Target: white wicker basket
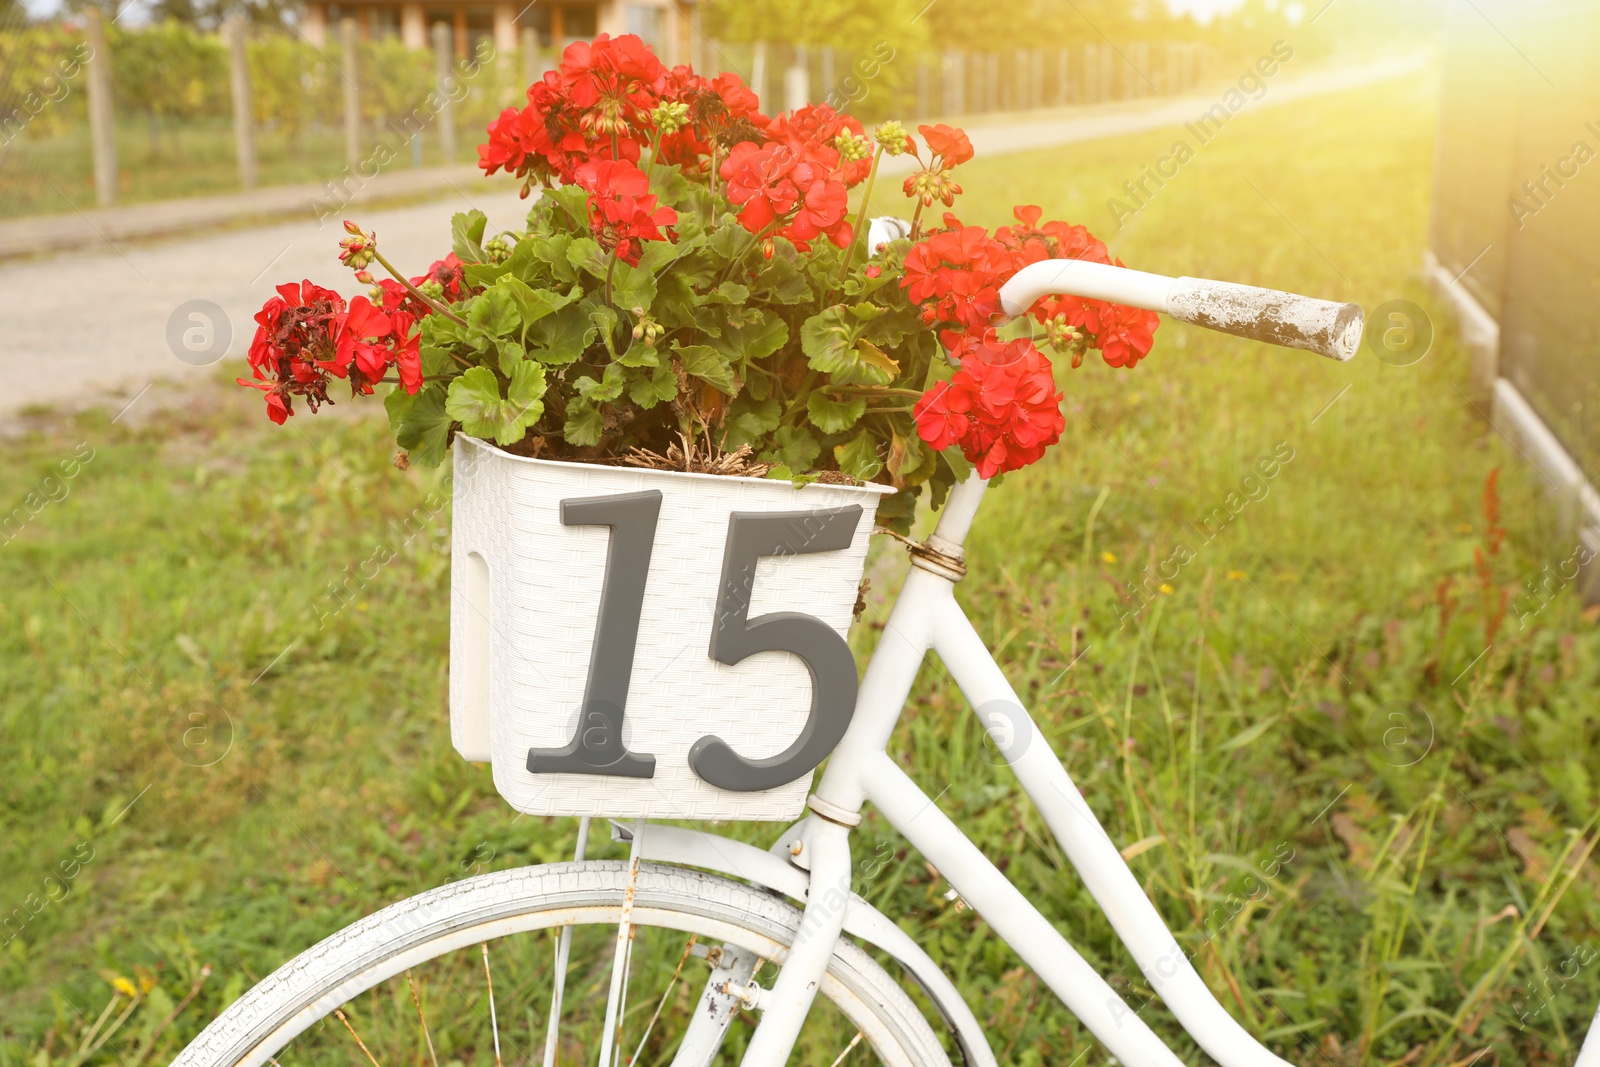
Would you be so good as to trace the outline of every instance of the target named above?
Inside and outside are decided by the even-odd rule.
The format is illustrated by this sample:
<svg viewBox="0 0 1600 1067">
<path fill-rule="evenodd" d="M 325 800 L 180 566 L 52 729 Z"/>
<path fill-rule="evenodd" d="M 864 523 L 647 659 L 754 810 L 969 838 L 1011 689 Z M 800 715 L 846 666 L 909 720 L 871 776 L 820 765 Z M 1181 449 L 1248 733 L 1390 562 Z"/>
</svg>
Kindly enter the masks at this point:
<svg viewBox="0 0 1600 1067">
<path fill-rule="evenodd" d="M 775 756 L 796 741 L 810 712 L 812 685 L 807 666 L 793 653 L 762 652 L 729 666 L 708 655 L 731 513 L 803 511 L 859 505 L 863 511 L 847 549 L 762 558 L 756 566 L 749 616 L 790 610 L 817 617 L 843 638 L 850 624 L 878 500 L 890 487 L 811 484 L 798 490 L 786 482 L 538 460 L 515 456 L 463 435 L 455 445 L 450 696 L 452 742 L 465 759 L 491 762 L 496 789 L 514 807 L 529 814 L 696 819 L 786 820 L 802 812 L 811 774 L 765 792 L 733 792 L 711 786 L 689 767 L 689 749 L 708 735 L 721 738 L 746 760 Z M 629 751 L 655 756 L 655 774 L 650 779 L 529 771 L 529 749 L 557 749 L 573 739 L 585 697 L 612 532 L 602 525 L 563 525 L 561 501 L 651 491 L 662 493 L 629 683 L 622 739 Z"/>
</svg>

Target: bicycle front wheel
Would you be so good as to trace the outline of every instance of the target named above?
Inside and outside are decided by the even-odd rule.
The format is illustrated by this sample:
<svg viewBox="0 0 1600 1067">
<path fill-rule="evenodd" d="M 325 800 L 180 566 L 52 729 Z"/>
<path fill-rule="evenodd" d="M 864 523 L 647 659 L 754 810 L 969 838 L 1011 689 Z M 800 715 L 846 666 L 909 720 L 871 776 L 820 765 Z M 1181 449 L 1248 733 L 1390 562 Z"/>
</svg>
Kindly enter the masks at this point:
<svg viewBox="0 0 1600 1067">
<path fill-rule="evenodd" d="M 174 1060 L 174 1067 L 253 1067 L 270 1062 L 292 1067 L 321 1063 L 384 1065 L 402 1062 L 595 1063 L 597 1050 L 609 1044 L 612 1064 L 692 1067 L 737 1062 L 756 1019 L 766 975 L 781 967 L 801 923 L 802 912 L 769 892 L 696 870 L 641 864 L 630 901 L 628 864 L 590 861 L 521 868 L 464 879 L 392 905 L 357 922 L 289 961 L 227 1008 Z M 843 939 L 835 950 L 793 1061 L 830 1067 L 850 1053 L 850 1062 L 867 1062 L 866 1050 L 890 1067 L 949 1067 L 951 1060 L 916 1004 L 864 951 Z M 610 994 L 623 908 L 633 928 L 632 945 L 624 951 L 622 997 Z"/>
</svg>

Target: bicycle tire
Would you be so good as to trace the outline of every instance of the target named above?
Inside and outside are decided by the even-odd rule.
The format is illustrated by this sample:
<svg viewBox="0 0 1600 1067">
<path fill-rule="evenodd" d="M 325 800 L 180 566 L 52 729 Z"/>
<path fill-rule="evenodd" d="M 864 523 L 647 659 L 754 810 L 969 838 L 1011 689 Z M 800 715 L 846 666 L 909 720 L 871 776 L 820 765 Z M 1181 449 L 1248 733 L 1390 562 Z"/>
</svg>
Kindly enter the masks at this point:
<svg viewBox="0 0 1600 1067">
<path fill-rule="evenodd" d="M 288 961 L 227 1008 L 173 1060 L 173 1067 L 260 1067 L 303 1032 L 358 995 L 416 965 L 483 942 L 535 930 L 591 924 L 617 926 L 628 879 L 627 863 L 612 861 L 586 861 L 519 868 L 467 878 L 403 900 L 359 920 Z M 781 963 L 801 924 L 802 911 L 767 891 L 689 868 L 642 863 L 633 899 L 634 924 L 717 938 Z M 819 991 L 859 1030 L 882 1062 L 897 1067 L 950 1067 L 951 1060 L 920 1010 L 905 992 L 867 953 L 847 939 L 840 939 Z"/>
</svg>

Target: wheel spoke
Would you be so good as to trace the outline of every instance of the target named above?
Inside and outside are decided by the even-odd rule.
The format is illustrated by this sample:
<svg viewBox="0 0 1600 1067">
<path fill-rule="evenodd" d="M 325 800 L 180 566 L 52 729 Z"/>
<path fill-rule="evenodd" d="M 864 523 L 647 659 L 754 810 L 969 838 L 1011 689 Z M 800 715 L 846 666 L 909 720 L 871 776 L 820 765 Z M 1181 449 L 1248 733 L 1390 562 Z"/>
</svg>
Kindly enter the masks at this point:
<svg viewBox="0 0 1600 1067">
<path fill-rule="evenodd" d="M 831 1067 L 839 1067 L 848 1054 L 852 1050 L 858 1045 L 864 1036 L 859 1030 L 845 1048 L 833 1062 Z"/>
<path fill-rule="evenodd" d="M 648 1022 L 634 1053 L 628 1060 L 628 1067 L 634 1067 L 656 1023 L 659 1019 L 673 990 L 678 982 L 684 967 L 698 941 L 698 936 L 691 935 L 672 976 L 654 1012 Z"/>
<path fill-rule="evenodd" d="M 343 1024 L 373 1067 L 379 1067 L 376 1059 L 357 1033 L 342 1009 L 335 1009 L 334 1013 L 337 1019 Z"/>
<path fill-rule="evenodd" d="M 559 1032 L 567 965 L 570 955 L 572 927 L 563 927 L 558 935 L 556 953 L 552 1002 L 548 1025 L 543 1067 L 554 1067 L 558 1053 Z M 590 817 L 581 817 L 579 822 L 575 852 L 575 862 L 584 860 L 591 822 Z"/>
<path fill-rule="evenodd" d="M 499 1035 L 490 961 L 488 943 L 484 941 L 481 946 L 488 993 L 488 999 L 496 1067 L 502 1067 L 500 1039 Z"/>
<path fill-rule="evenodd" d="M 633 939 L 632 917 L 637 888 L 645 821 L 641 817 L 633 827 L 628 866 L 628 882 L 624 891 L 603 1029 L 600 1053 L 597 1062 L 598 1067 L 611 1067 L 614 1049 L 619 1042 L 622 1016 L 622 1004 L 629 952 Z"/>
<path fill-rule="evenodd" d="M 411 995 L 427 1046 L 432 1067 L 439 1067 L 436 1054 L 420 1001 L 420 996 L 412 972 L 408 969 L 406 973 L 407 980 Z"/>
</svg>

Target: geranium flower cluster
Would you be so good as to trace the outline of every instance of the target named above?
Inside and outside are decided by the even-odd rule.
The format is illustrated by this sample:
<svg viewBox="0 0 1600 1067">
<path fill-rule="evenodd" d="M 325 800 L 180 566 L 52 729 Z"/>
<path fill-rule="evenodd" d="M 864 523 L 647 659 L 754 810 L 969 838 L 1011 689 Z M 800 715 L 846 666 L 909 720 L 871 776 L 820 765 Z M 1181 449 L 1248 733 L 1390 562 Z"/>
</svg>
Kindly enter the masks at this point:
<svg viewBox="0 0 1600 1067">
<path fill-rule="evenodd" d="M 677 212 L 669 207 L 657 207 L 657 197 L 649 193 L 648 177 L 633 164 L 621 161 L 601 160 L 582 164 L 575 173 L 575 182 L 589 192 L 589 219 L 591 229 L 601 249 L 632 265 L 637 265 L 643 240 L 666 240 L 672 232 L 660 229 L 677 221 Z"/>
<path fill-rule="evenodd" d="M 1063 396 L 1056 388 L 1050 361 L 1026 338 L 1004 343 L 991 332 L 980 336 L 967 335 L 958 345 L 956 353 L 961 365 L 950 380 L 938 382 L 915 404 L 914 415 L 920 437 L 937 450 L 956 445 L 984 479 L 1036 462 L 1059 438 L 1065 423 L 1059 406 Z"/>
<path fill-rule="evenodd" d="M 573 184 L 582 165 L 602 161 L 638 162 L 644 147 L 652 147 L 660 160 L 699 174 L 709 170 L 709 157 L 742 141 L 765 143 L 770 120 L 760 114 L 757 96 L 736 74 L 725 73 L 709 80 L 682 66 L 668 69 L 636 35 L 612 38 L 603 33 L 592 42 L 574 42 L 565 49 L 560 65 L 527 90 L 527 107 L 506 109 L 489 125 L 487 142 L 479 147 L 479 167 L 491 175 L 502 169 L 524 179 L 524 197 L 534 184 Z"/>
<path fill-rule="evenodd" d="M 1000 348 L 991 331 L 1004 317 L 999 288 L 1022 267 L 1049 258 L 1073 258 L 1112 264 L 1107 247 L 1082 226 L 1053 221 L 1041 223 L 1042 211 L 1038 206 L 1019 206 L 1013 211 L 1018 223 L 990 233 L 982 227 L 965 225 L 947 212 L 944 229 L 933 232 L 906 252 L 903 285 L 911 302 L 921 306 L 924 322 L 939 330 L 942 342 L 962 367 L 949 383 L 938 383 L 921 398 L 915 410 L 920 435 L 937 449 L 956 442 L 985 477 L 1033 462 L 1060 433 L 1060 421 L 1047 419 L 1032 404 L 1053 390 L 1049 360 L 1026 338 Z M 1132 367 L 1151 349 L 1158 316 L 1151 311 L 1071 296 L 1042 298 L 1028 313 L 1044 325 L 1052 346 L 1072 352 L 1075 369 L 1087 348 L 1097 348 L 1112 367 Z"/>
<path fill-rule="evenodd" d="M 768 118 L 754 92 L 733 73 L 704 78 L 686 66 L 666 67 L 637 36 L 602 36 L 567 46 L 559 65 L 526 90 L 526 105 L 506 109 L 490 125 L 478 159 L 484 174 L 510 173 L 523 188 L 562 186 L 528 213 L 527 228 L 489 235 L 481 211 L 458 216 L 452 226 L 455 250 L 409 281 L 382 255 L 375 236 L 349 223 L 339 258 L 370 291 L 350 299 L 308 282 L 281 286 L 257 316 L 247 385 L 265 392 L 272 421 L 284 423 L 300 396 L 316 411 L 340 378 L 359 396 L 392 381 L 407 395 L 390 400 L 400 447 L 437 464 L 458 431 L 581 461 L 610 458 L 699 435 L 800 476 L 832 466 L 861 479 L 885 475 L 902 489 L 951 484 L 961 466 L 947 450 L 955 445 L 985 478 L 1037 461 L 1065 427 L 1050 361 L 1030 339 L 1002 340 L 1001 286 L 1021 267 L 1051 257 L 1113 263 L 1106 246 L 1081 226 L 1043 221 L 1040 207 L 1018 207 L 1014 224 L 991 231 L 948 214 L 931 230 L 923 219 L 962 194 L 955 173 L 975 155 L 966 132 L 946 125 L 920 125 L 915 138 L 894 121 L 872 130 L 825 103 Z M 1029 308 L 1054 352 L 1070 352 L 1074 368 L 1092 347 L 1112 366 L 1132 367 L 1151 349 L 1155 314 L 1094 300 L 1055 296 Z M 915 161 L 900 190 L 910 199 L 906 237 L 857 254 L 881 161 L 902 154 Z M 922 392 L 941 349 L 922 330 L 933 332 L 956 366 L 953 376 Z M 677 246 L 667 265 L 643 255 L 650 241 Z M 915 435 L 946 455 L 906 446 Z M 852 219 L 848 191 L 865 189 Z M 814 259 L 795 272 L 795 253 Z"/>
<path fill-rule="evenodd" d="M 452 254 L 431 265 L 427 273 L 412 279 L 410 288 L 387 279 L 374 286 L 369 296 L 358 295 L 348 301 L 336 292 L 306 281 L 281 285 L 254 318 L 258 325 L 247 356 L 253 377 L 236 379 L 238 384 L 265 392 L 268 416 L 279 425 L 293 415 L 293 397 L 303 397 L 313 412 L 330 400 L 328 391 L 334 379 L 348 379 L 353 395 L 370 395 L 392 368 L 397 382 L 407 393 L 416 394 L 423 383 L 417 322 L 432 311 L 432 306 L 415 294 L 434 288 L 442 295 L 459 296 L 463 282 L 462 263 Z M 346 246 L 371 246 L 372 238 L 349 223 L 345 225 L 355 236 Z"/>
</svg>

